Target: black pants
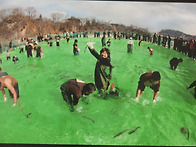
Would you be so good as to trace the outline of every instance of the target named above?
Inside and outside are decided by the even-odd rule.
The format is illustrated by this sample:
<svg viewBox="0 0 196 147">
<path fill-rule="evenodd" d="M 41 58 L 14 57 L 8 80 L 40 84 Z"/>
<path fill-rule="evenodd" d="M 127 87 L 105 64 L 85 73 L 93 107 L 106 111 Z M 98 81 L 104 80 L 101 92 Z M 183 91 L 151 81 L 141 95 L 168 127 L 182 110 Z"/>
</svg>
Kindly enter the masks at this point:
<svg viewBox="0 0 196 147">
<path fill-rule="evenodd" d="M 18 82 L 14 87 L 15 90 L 17 95 L 17 100 L 19 97 L 19 91 Z M 9 90 L 8 90 L 11 97 L 14 98 L 14 97 L 11 91 Z"/>
</svg>

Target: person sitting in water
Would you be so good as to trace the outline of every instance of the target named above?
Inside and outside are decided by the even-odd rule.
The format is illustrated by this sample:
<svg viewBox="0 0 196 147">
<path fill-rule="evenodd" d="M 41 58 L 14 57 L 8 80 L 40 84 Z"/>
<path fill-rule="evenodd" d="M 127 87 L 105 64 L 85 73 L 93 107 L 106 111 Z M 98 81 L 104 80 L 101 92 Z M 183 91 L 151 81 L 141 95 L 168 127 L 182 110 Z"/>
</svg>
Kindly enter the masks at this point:
<svg viewBox="0 0 196 147">
<path fill-rule="evenodd" d="M 153 73 L 151 72 L 145 73 L 140 76 L 140 79 L 138 83 L 138 86 L 136 94 L 136 99 L 134 100 L 139 101 L 139 96 L 143 93 L 146 86 L 151 88 L 154 92 L 153 100 L 154 104 L 156 102 L 155 100 L 158 95 L 160 86 L 160 81 L 161 77 L 159 72 L 157 71 L 153 72 Z"/>
<path fill-rule="evenodd" d="M 81 109 L 82 108 L 77 106 L 79 98 L 80 98 L 84 95 L 88 96 L 89 95 L 95 91 L 96 91 L 96 88 L 94 84 L 92 83 L 86 83 L 83 81 L 76 79 L 71 79 L 63 83 L 60 87 L 61 93 L 63 97 L 63 98 L 70 107 L 70 111 L 73 112 L 74 110 L 74 106 L 76 106 L 76 109 L 80 112 Z M 73 99 L 72 97 L 73 95 Z"/>
<path fill-rule="evenodd" d="M 18 62 L 19 61 L 18 57 L 14 56 L 12 58 L 13 63 Z"/>
<path fill-rule="evenodd" d="M 183 59 L 181 58 L 172 58 L 170 61 L 170 67 L 172 70 L 176 70 L 179 63 L 183 62 Z"/>
</svg>

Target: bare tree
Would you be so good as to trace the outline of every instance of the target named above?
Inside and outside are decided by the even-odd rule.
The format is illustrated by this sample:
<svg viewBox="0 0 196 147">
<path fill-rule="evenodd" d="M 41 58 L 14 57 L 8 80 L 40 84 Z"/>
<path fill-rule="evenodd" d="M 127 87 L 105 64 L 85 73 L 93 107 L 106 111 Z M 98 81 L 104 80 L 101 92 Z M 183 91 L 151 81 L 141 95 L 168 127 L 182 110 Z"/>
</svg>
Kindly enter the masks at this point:
<svg viewBox="0 0 196 147">
<path fill-rule="evenodd" d="M 56 13 L 51 13 L 51 17 L 54 22 L 59 22 L 63 20 L 64 19 L 66 19 L 67 15 L 66 13 L 60 12 L 54 12 Z"/>
<path fill-rule="evenodd" d="M 14 15 L 24 15 L 24 10 L 21 8 L 14 8 L 13 10 L 12 8 L 11 14 Z"/>
<path fill-rule="evenodd" d="M 10 9 L 1 9 L 0 12 L 0 21 L 1 21 L 6 17 L 10 15 Z"/>
<path fill-rule="evenodd" d="M 35 18 L 37 14 L 37 10 L 33 7 L 29 7 L 27 8 L 26 9 L 27 15 L 32 19 L 34 19 Z"/>
</svg>

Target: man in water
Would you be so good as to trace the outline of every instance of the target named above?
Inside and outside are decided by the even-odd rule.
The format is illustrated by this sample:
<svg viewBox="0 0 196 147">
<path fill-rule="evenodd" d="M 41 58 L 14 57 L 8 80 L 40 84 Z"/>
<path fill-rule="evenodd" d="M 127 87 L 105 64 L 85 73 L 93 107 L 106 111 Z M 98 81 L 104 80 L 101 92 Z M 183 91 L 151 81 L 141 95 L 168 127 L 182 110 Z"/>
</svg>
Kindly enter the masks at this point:
<svg viewBox="0 0 196 147">
<path fill-rule="evenodd" d="M 134 46 L 134 43 L 131 36 L 130 39 L 127 44 L 127 53 L 131 52 L 132 54 Z"/>
<path fill-rule="evenodd" d="M 154 92 L 153 101 L 155 104 L 156 100 L 155 100 L 158 95 L 160 86 L 160 81 L 161 77 L 159 72 L 157 71 L 153 72 L 153 73 L 151 72 L 145 73 L 140 76 L 140 79 L 138 83 L 138 86 L 136 94 L 136 99 L 134 100 L 139 101 L 139 96 L 143 93 L 146 86 L 151 88 Z"/>
<path fill-rule="evenodd" d="M 70 111 L 73 112 L 74 110 L 74 106 L 76 106 L 76 108 L 80 113 L 80 109 L 82 109 L 77 107 L 79 106 L 77 106 L 79 98 L 80 98 L 84 95 L 86 95 L 87 96 L 95 91 L 96 91 L 95 85 L 92 83 L 86 83 L 83 81 L 76 79 L 71 79 L 67 81 L 62 84 L 61 87 L 60 87 L 63 98 L 67 103 L 68 104 L 70 105 Z M 72 96 L 73 94 L 73 98 L 72 100 Z"/>
<path fill-rule="evenodd" d="M 14 98 L 14 105 L 13 103 L 12 107 L 16 106 L 17 100 L 18 98 L 19 100 L 19 92 L 18 83 L 16 79 L 14 77 L 7 75 L 8 76 L 4 76 L 0 77 L 0 89 L 2 92 L 4 97 L 4 101 L 7 101 L 5 93 L 4 88 L 8 88 L 10 96 L 13 98 Z"/>
<path fill-rule="evenodd" d="M 183 59 L 179 58 L 172 58 L 170 61 L 170 67 L 172 70 L 176 70 L 177 67 L 179 63 L 183 62 Z"/>
</svg>

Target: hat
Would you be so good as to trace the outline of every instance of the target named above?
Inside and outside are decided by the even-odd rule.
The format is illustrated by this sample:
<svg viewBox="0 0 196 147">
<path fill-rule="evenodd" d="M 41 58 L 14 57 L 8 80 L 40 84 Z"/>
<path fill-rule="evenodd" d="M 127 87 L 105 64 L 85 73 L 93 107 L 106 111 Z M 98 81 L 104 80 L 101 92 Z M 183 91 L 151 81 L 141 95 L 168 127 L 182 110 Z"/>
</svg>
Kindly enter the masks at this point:
<svg viewBox="0 0 196 147">
<path fill-rule="evenodd" d="M 132 40 L 132 37 L 130 37 L 130 40 Z"/>
</svg>

